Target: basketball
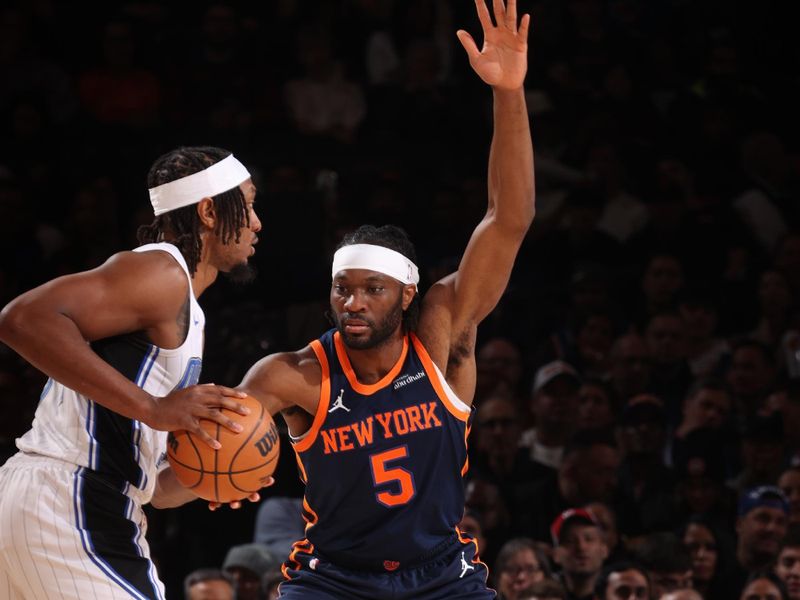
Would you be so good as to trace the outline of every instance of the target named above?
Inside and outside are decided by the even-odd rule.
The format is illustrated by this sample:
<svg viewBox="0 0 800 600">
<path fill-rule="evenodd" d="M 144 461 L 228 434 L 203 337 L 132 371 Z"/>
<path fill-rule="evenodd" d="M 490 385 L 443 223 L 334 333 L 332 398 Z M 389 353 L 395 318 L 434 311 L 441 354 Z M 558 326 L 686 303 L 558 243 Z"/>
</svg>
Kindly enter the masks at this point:
<svg viewBox="0 0 800 600">
<path fill-rule="evenodd" d="M 218 440 L 223 446 L 218 450 L 214 449 L 186 429 L 168 433 L 168 460 L 179 482 L 201 498 L 214 502 L 225 503 L 243 499 L 262 488 L 276 468 L 280 447 L 278 431 L 272 417 L 256 399 L 249 396 L 237 400 L 251 409 L 251 413 L 245 416 L 223 408 L 225 414 L 244 428 L 239 434 L 213 421 L 201 420 L 201 426 L 210 436 Z"/>
</svg>

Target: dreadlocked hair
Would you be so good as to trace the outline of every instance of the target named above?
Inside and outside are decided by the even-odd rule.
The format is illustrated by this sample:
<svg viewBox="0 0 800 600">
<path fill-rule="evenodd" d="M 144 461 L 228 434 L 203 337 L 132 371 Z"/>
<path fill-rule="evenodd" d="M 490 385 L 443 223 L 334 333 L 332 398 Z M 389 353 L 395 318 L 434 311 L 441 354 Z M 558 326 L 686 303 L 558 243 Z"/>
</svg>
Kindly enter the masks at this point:
<svg viewBox="0 0 800 600">
<path fill-rule="evenodd" d="M 140 226 L 137 232 L 138 241 L 142 244 L 162 241 L 166 238 L 179 249 L 186 260 L 190 273 L 194 273 L 200 260 L 202 247 L 200 219 L 195 205 L 190 205 L 161 214 L 149 225 Z M 147 187 L 152 188 L 185 177 L 203 170 L 229 156 L 232 152 L 216 147 L 180 147 L 165 154 L 157 159 L 150 168 L 147 178 Z M 249 217 L 242 192 L 238 186 L 212 197 L 217 215 L 217 224 L 214 232 L 225 245 L 232 240 L 238 244 L 242 225 L 249 226 Z"/>
<path fill-rule="evenodd" d="M 356 230 L 346 235 L 338 245 L 336 249 L 355 244 L 369 244 L 384 247 L 395 251 L 403 255 L 417 265 L 416 249 L 404 229 L 394 225 L 385 225 L 377 227 L 373 225 L 362 225 Z M 408 308 L 403 312 L 402 324 L 405 332 L 415 332 L 419 321 L 420 305 L 420 296 L 418 291 Z"/>
</svg>

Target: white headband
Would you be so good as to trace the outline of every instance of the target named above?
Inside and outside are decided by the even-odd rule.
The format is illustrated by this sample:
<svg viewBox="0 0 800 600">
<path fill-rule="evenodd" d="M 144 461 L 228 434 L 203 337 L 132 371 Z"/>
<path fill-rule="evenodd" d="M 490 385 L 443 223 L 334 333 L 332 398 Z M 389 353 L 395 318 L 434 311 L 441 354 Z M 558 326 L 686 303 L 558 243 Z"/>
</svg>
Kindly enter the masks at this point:
<svg viewBox="0 0 800 600">
<path fill-rule="evenodd" d="M 249 178 L 250 174 L 244 166 L 231 154 L 224 159 L 199 172 L 187 176 L 149 189 L 150 200 L 156 216 L 186 206 L 197 203 L 203 198 L 211 197 L 234 188 Z"/>
<path fill-rule="evenodd" d="M 402 254 L 386 247 L 368 244 L 354 244 L 345 246 L 336 251 L 333 258 L 332 277 L 338 272 L 345 269 L 364 269 L 379 272 L 389 276 L 405 284 L 419 284 L 419 274 L 417 266 Z"/>
</svg>

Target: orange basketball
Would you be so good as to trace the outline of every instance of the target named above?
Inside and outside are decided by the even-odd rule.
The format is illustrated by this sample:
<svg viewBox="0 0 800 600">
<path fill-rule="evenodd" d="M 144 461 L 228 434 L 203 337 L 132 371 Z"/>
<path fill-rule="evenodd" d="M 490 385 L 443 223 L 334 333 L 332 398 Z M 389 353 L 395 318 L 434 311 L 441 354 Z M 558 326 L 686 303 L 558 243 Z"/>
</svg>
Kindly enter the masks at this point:
<svg viewBox="0 0 800 600">
<path fill-rule="evenodd" d="M 201 498 L 211 501 L 225 503 L 243 499 L 262 488 L 277 466 L 280 446 L 277 428 L 271 416 L 256 399 L 249 396 L 237 400 L 250 408 L 251 414 L 244 416 L 226 409 L 222 409 L 225 414 L 244 428 L 239 434 L 212 421 L 201 419 L 201 427 L 223 445 L 219 450 L 215 450 L 192 433 L 185 430 L 169 432 L 167 454 L 169 462 L 179 482 Z"/>
</svg>

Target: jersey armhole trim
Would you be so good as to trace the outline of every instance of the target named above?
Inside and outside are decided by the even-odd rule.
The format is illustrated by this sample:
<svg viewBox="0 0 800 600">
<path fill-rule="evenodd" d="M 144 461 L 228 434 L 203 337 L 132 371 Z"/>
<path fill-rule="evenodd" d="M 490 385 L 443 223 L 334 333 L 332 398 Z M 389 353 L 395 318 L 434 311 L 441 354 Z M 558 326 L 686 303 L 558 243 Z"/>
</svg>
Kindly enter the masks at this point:
<svg viewBox="0 0 800 600">
<path fill-rule="evenodd" d="M 425 369 L 428 373 L 431 383 L 440 399 L 448 411 L 456 418 L 466 423 L 469 419 L 471 412 L 471 408 L 462 401 L 458 397 L 452 390 L 439 369 L 430 357 L 419 339 L 413 334 L 411 334 L 412 343 Z"/>
<path fill-rule="evenodd" d="M 321 376 L 320 395 L 317 410 L 311 426 L 307 432 L 302 435 L 303 439 L 293 444 L 295 452 L 303 452 L 309 449 L 313 444 L 317 437 L 319 431 L 326 418 L 330 400 L 330 369 L 327 357 L 320 341 L 314 340 L 309 344 L 316 356 L 322 371 Z"/>
</svg>

